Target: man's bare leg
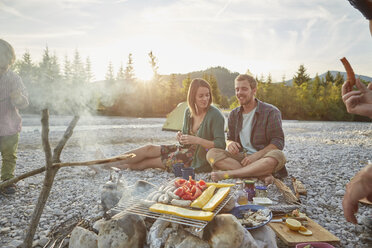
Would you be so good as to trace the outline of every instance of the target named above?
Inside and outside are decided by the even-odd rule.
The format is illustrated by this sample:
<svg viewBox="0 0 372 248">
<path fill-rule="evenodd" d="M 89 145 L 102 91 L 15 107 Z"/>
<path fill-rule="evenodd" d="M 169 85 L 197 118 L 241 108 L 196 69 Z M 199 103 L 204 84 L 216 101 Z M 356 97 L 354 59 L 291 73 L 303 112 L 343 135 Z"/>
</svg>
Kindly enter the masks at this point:
<svg viewBox="0 0 372 248">
<path fill-rule="evenodd" d="M 242 165 L 236 160 L 232 158 L 228 157 L 226 158 L 218 161 L 213 165 L 213 169 L 216 170 L 234 170 L 242 168 Z"/>
<path fill-rule="evenodd" d="M 266 182 L 270 182 L 272 178 L 272 174 L 277 166 L 278 162 L 275 158 L 267 157 L 258 160 L 247 166 L 234 169 L 230 169 L 223 171 L 217 171 L 211 173 L 211 177 L 213 181 L 218 181 L 224 179 L 226 175 L 229 178 L 236 178 L 257 177 L 262 179 Z M 218 164 L 221 165 L 226 164 L 223 162 L 229 158 L 222 160 L 215 163 L 215 165 L 218 169 Z"/>
</svg>

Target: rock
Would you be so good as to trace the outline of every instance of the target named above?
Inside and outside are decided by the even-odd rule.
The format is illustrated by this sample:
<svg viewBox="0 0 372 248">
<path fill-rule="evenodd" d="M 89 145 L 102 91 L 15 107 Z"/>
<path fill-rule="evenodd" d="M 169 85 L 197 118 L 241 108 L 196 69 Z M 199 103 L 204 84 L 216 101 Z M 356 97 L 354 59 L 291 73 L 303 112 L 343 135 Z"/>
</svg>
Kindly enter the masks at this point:
<svg viewBox="0 0 372 248">
<path fill-rule="evenodd" d="M 257 244 L 252 236 L 238 221 L 236 217 L 230 214 L 220 214 L 215 217 L 206 227 L 204 231 L 203 239 L 209 242 L 212 248 L 216 247 L 221 248 L 227 248 L 234 247 L 238 248 L 249 247 L 254 248 L 258 247 Z"/>
<path fill-rule="evenodd" d="M 101 219 L 97 221 L 93 224 L 93 229 L 95 229 L 98 233 L 99 231 L 100 230 L 102 226 L 105 221 L 104 219 Z"/>
<path fill-rule="evenodd" d="M 48 243 L 49 239 L 47 237 L 43 236 L 42 236 L 39 241 L 39 246 L 43 247 Z"/>
<path fill-rule="evenodd" d="M 133 196 L 142 195 L 142 194 L 150 192 L 157 188 L 154 184 L 148 182 L 143 180 L 137 180 L 135 184 L 132 193 Z"/>
<path fill-rule="evenodd" d="M 17 248 L 17 247 L 22 245 L 23 243 L 23 241 L 19 240 L 15 240 L 17 239 L 14 240 L 9 243 L 10 248 L 11 247 L 13 247 Z"/>
<path fill-rule="evenodd" d="M 164 248 L 209 248 L 210 246 L 207 242 L 195 236 L 181 228 L 177 230 L 173 230 L 173 232 L 169 234 L 168 238 L 165 243 Z"/>
<path fill-rule="evenodd" d="M 170 225 L 170 222 L 158 219 L 152 224 L 152 225 L 148 233 L 147 238 L 147 244 L 151 245 L 150 246 L 150 248 L 161 248 L 164 243 L 162 240 L 163 235 L 163 231 Z"/>
<path fill-rule="evenodd" d="M 141 248 L 144 246 L 146 238 L 146 228 L 143 219 L 136 215 L 119 213 L 110 220 L 104 222 L 99 232 L 98 237 L 98 247 L 103 248 L 127 248 L 125 247 L 137 248 L 135 247 Z"/>
<path fill-rule="evenodd" d="M 103 209 L 105 212 L 112 208 L 118 203 L 120 199 L 122 194 L 117 189 L 117 184 L 111 181 L 107 181 L 109 182 L 106 182 L 101 193 L 101 202 Z"/>
<path fill-rule="evenodd" d="M 276 241 L 276 237 L 275 233 L 271 228 L 266 225 L 267 226 L 265 226 L 255 229 L 249 231 L 253 237 L 259 247 L 266 248 L 276 248 L 277 246 Z"/>
<path fill-rule="evenodd" d="M 69 248 L 98 248 L 97 241 L 97 239 L 98 235 L 88 230 L 78 226 L 73 229 L 71 235 L 69 244 Z"/>
</svg>

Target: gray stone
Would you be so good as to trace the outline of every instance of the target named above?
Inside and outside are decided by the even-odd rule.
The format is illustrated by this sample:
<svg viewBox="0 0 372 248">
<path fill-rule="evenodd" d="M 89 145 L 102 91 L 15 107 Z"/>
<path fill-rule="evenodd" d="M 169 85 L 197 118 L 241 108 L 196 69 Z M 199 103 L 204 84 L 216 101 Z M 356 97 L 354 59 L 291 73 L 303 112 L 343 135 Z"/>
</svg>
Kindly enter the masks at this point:
<svg viewBox="0 0 372 248">
<path fill-rule="evenodd" d="M 145 243 L 146 237 L 146 227 L 143 219 L 136 215 L 119 213 L 119 214 L 114 216 L 111 220 L 105 222 L 102 226 L 99 232 L 98 239 L 98 247 L 103 248 L 122 248 L 129 247 L 138 248 L 142 247 Z"/>
<path fill-rule="evenodd" d="M 232 247 L 241 248 L 246 247 L 250 247 L 254 248 L 258 246 L 256 242 L 252 236 L 239 222 L 236 217 L 230 214 L 220 214 L 215 217 L 205 228 L 203 236 L 204 240 L 208 241 L 211 247 L 224 247 L 228 248 Z"/>
<path fill-rule="evenodd" d="M 69 248 L 96 248 L 98 247 L 97 240 L 98 236 L 94 233 L 81 227 L 78 226 L 73 229 L 71 235 L 69 244 Z"/>
</svg>

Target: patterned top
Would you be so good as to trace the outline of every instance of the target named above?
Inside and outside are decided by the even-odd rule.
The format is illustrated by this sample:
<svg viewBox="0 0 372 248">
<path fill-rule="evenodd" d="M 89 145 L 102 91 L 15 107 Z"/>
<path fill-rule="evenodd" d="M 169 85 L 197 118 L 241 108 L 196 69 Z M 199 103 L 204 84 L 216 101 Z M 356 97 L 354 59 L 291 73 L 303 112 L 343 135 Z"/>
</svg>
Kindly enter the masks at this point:
<svg viewBox="0 0 372 248">
<path fill-rule="evenodd" d="M 25 96 L 27 96 L 24 86 L 20 77 L 12 71 L 8 70 L 8 71 L 1 75 L 0 76 L 0 136 L 4 136 L 13 135 L 20 132 L 22 124 L 21 122 L 21 118 L 18 111 L 18 107 L 26 107 L 28 104 L 27 98 L 22 100 L 22 104 L 23 105 L 19 106 L 11 100 L 11 93 L 19 91 Z"/>
<path fill-rule="evenodd" d="M 360 11 L 366 19 L 371 20 L 372 20 L 372 1 L 370 0 L 348 0 L 352 6 Z"/>
<path fill-rule="evenodd" d="M 257 103 L 257 106 L 253 120 L 251 134 L 251 143 L 257 151 L 261 150 L 270 144 L 275 145 L 278 149 L 283 150 L 284 146 L 284 134 L 282 126 L 281 112 L 274 106 L 256 99 Z M 243 120 L 242 116 L 243 108 L 240 106 L 231 111 L 228 118 L 228 128 L 227 139 L 233 141 L 237 142 L 241 144 L 239 134 L 242 129 L 242 124 Z"/>
</svg>

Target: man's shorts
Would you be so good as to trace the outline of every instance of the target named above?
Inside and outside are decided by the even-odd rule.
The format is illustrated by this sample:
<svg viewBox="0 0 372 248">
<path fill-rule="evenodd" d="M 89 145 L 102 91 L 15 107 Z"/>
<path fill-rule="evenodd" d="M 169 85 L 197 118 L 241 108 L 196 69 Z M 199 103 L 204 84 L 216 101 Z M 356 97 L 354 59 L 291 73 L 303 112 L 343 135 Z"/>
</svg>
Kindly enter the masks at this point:
<svg viewBox="0 0 372 248">
<path fill-rule="evenodd" d="M 228 158 L 232 158 L 240 162 L 247 156 L 246 153 L 231 154 L 231 153 L 225 150 L 217 148 L 213 148 L 208 151 L 208 152 L 206 156 L 208 162 L 214 170 L 214 165 L 217 161 Z M 278 163 L 274 171 L 274 173 L 280 172 L 278 173 L 281 174 L 286 174 L 285 166 L 286 160 L 284 153 L 280 150 L 276 149 L 277 150 L 272 150 L 266 153 L 263 157 L 263 158 L 267 157 L 271 157 L 278 161 Z M 285 172 L 282 171 L 285 170 Z"/>
</svg>

